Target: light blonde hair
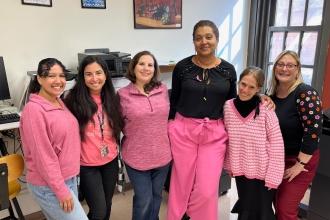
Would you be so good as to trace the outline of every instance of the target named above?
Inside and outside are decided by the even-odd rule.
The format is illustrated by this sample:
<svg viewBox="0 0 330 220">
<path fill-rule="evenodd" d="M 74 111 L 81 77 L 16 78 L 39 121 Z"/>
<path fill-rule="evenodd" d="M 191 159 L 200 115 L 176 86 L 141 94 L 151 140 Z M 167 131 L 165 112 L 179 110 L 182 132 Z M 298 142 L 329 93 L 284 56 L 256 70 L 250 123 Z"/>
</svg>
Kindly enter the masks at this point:
<svg viewBox="0 0 330 220">
<path fill-rule="evenodd" d="M 286 55 L 290 55 L 292 57 L 296 60 L 298 73 L 296 80 L 290 87 L 288 92 L 291 93 L 299 84 L 303 83 L 303 80 L 301 72 L 301 64 L 300 59 L 297 53 L 293 51 L 289 50 L 284 50 L 276 57 L 272 70 L 272 77 L 270 83 L 270 87 L 268 91 L 268 95 L 275 95 L 277 88 L 277 87 L 279 83 L 277 79 L 276 80 L 275 72 L 276 66 L 278 62 L 282 57 Z"/>
</svg>

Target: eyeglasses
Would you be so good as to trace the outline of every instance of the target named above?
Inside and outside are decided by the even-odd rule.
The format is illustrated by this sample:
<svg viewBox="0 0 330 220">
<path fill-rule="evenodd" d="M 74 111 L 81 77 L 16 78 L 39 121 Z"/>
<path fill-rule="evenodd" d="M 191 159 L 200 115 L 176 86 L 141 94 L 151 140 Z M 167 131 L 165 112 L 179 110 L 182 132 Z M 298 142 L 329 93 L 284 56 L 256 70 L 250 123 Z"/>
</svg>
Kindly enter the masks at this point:
<svg viewBox="0 0 330 220">
<path fill-rule="evenodd" d="M 290 63 L 286 64 L 282 63 L 278 63 L 277 62 L 276 67 L 279 68 L 283 69 L 285 66 L 288 70 L 292 70 L 296 68 L 298 66 L 296 64 L 292 64 Z"/>
</svg>

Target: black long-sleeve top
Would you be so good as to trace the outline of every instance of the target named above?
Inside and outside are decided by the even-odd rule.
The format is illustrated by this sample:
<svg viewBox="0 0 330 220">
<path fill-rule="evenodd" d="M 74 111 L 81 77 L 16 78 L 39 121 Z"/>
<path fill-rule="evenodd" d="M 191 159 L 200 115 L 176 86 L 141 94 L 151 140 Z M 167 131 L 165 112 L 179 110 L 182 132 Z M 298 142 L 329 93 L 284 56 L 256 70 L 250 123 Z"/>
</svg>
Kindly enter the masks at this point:
<svg viewBox="0 0 330 220">
<path fill-rule="evenodd" d="M 283 137 L 285 148 L 285 154 L 288 156 L 293 156 L 298 155 L 300 151 L 306 154 L 312 155 L 314 151 L 318 148 L 319 137 L 321 133 L 322 121 L 322 113 L 321 102 L 317 91 L 310 86 L 305 84 L 300 84 L 297 88 L 290 93 L 286 98 L 279 98 L 275 96 L 271 96 L 276 106 L 275 111 L 278 117 L 281 130 Z"/>
<path fill-rule="evenodd" d="M 172 88 L 170 100 L 170 110 L 169 119 L 173 119 L 175 117 L 175 113 L 177 112 L 186 117 L 197 118 L 203 118 L 207 117 L 211 119 L 218 119 L 223 117 L 223 107 L 226 100 L 236 97 L 237 92 L 236 89 L 236 81 L 237 79 L 236 72 L 232 64 L 222 59 L 220 64 L 214 68 L 204 69 L 196 65 L 192 61 L 192 56 L 190 56 L 177 63 L 174 69 L 172 77 Z M 204 73 L 204 79 L 203 76 L 203 71 Z"/>
</svg>

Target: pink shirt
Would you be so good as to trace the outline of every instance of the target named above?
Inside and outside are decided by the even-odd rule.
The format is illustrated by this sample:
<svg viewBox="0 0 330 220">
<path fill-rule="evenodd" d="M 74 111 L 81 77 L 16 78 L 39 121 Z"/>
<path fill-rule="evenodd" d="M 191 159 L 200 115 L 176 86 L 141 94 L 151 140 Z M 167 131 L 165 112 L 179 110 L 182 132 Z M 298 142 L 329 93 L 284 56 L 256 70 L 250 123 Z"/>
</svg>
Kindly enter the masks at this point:
<svg viewBox="0 0 330 220">
<path fill-rule="evenodd" d="M 107 114 L 103 111 L 103 120 L 102 118 L 102 106 L 101 97 L 92 95 L 93 100 L 98 105 L 98 109 L 95 115 L 94 113 L 93 119 L 87 125 L 85 129 L 85 138 L 82 142 L 81 153 L 81 165 L 86 166 L 96 166 L 103 165 L 113 160 L 117 155 L 117 144 L 114 137 L 112 135 L 112 129 L 109 124 Z M 108 146 L 109 152 L 106 156 L 101 156 L 101 149 L 103 145 Z M 100 124 L 104 119 L 104 124 L 103 131 L 104 139 L 102 142 L 102 136 L 101 131 Z"/>
<path fill-rule="evenodd" d="M 125 124 L 123 131 L 124 135 L 122 149 L 123 160 L 132 168 L 140 170 L 147 170 L 163 166 L 170 162 L 172 158 L 171 156 L 170 145 L 167 130 L 169 107 L 168 91 L 165 85 L 153 89 L 148 96 L 141 94 L 131 82 L 128 86 L 121 88 L 118 92 L 122 109 L 122 112 Z"/>
<path fill-rule="evenodd" d="M 79 174 L 80 144 L 79 125 L 75 118 L 65 106 L 61 100 L 58 100 L 62 107 L 58 107 L 54 106 L 44 98 L 35 94 L 31 94 L 29 101 L 24 108 L 21 116 L 20 125 L 20 132 L 24 154 L 24 158 L 26 163 L 27 173 L 26 179 L 29 183 L 40 186 L 49 186 L 60 201 L 66 198 L 70 195 L 69 190 L 65 184 L 65 180 L 69 179 Z"/>
<path fill-rule="evenodd" d="M 239 176 L 243 175 L 250 179 L 259 179 L 265 181 L 266 187 L 277 188 L 283 179 L 284 167 L 284 145 L 277 117 L 274 111 L 265 109 L 264 105 L 260 105 L 260 113 L 254 120 L 255 110 L 252 111 L 247 117 L 243 118 L 237 110 L 232 99 L 225 103 L 224 110 L 224 121 L 229 138 L 229 142 L 224 163 L 224 168 L 230 172 L 234 176 Z"/>
</svg>

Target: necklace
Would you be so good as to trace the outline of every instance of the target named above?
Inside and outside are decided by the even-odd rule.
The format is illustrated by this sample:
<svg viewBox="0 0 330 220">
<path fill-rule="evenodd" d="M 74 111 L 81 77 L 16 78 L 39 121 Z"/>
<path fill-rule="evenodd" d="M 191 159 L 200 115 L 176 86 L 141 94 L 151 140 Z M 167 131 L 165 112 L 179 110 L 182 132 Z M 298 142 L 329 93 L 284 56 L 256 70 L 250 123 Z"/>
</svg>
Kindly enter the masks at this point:
<svg viewBox="0 0 330 220">
<path fill-rule="evenodd" d="M 196 64 L 200 67 L 204 69 L 209 69 L 215 67 L 220 64 L 221 60 L 219 63 L 219 59 L 218 61 L 217 57 L 213 56 L 212 58 L 212 61 L 211 59 L 211 58 L 208 60 L 206 61 L 209 61 L 209 62 L 205 63 L 201 62 L 197 54 L 195 57 L 194 55 L 194 60 Z M 210 61 L 209 60 L 211 60 L 211 61 Z"/>
</svg>

